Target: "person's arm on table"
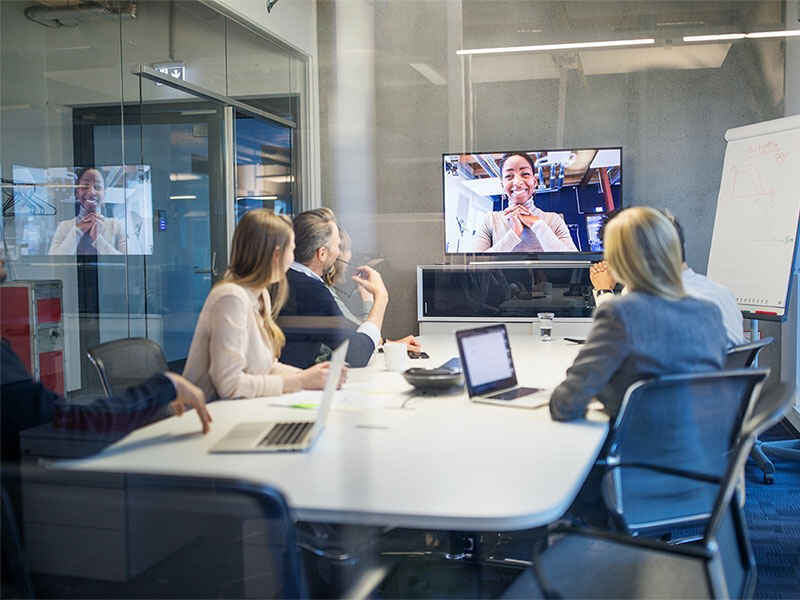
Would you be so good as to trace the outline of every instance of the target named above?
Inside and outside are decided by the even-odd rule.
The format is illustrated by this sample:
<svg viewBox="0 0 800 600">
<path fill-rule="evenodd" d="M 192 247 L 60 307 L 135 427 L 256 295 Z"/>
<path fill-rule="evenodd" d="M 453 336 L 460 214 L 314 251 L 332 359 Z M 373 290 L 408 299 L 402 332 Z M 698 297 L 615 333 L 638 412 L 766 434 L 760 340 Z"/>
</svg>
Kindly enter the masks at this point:
<svg viewBox="0 0 800 600">
<path fill-rule="evenodd" d="M 153 376 L 141 385 L 129 387 L 120 397 L 100 398 L 87 405 L 70 404 L 60 399 L 55 404 L 54 426 L 66 429 L 76 429 L 92 432 L 127 432 L 150 423 L 157 416 L 164 405 L 169 404 L 177 416 L 181 416 L 186 410 L 194 409 L 200 421 L 203 434 L 209 431 L 212 419 L 207 410 L 203 393 L 199 388 L 181 376 L 174 373 L 165 373 Z"/>
<path fill-rule="evenodd" d="M 603 389 L 620 366 L 629 352 L 629 343 L 623 322 L 615 315 L 613 302 L 599 306 L 595 314 L 593 326 L 586 342 L 581 349 L 572 365 L 567 371 L 566 377 L 553 391 L 550 401 L 550 412 L 553 419 L 559 421 L 575 420 L 585 416 L 587 406 L 599 391 Z"/>
<path fill-rule="evenodd" d="M 205 408 L 205 400 L 201 391 L 182 377 L 175 374 L 156 375 L 143 384 L 129 388 L 122 396 L 111 398 L 100 398 L 87 405 L 72 404 L 34 380 L 6 340 L 2 340 L 2 362 L 0 372 L 0 387 L 2 391 L 2 412 L 3 458 L 18 452 L 18 436 L 20 431 L 53 421 L 56 427 L 80 429 L 95 432 L 113 431 L 126 432 L 151 422 L 159 413 L 162 407 L 172 402 L 176 411 L 191 407 L 196 409 L 204 432 L 208 431 L 208 425 L 211 419 Z"/>
</svg>

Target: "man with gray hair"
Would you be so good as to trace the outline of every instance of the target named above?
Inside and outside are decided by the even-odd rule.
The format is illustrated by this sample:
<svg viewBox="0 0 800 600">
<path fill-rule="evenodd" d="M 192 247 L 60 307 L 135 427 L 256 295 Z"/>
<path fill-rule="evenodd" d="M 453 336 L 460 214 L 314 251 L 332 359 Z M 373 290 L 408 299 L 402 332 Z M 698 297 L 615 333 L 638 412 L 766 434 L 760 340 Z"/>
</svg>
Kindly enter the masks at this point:
<svg viewBox="0 0 800 600">
<path fill-rule="evenodd" d="M 327 208 L 320 208 L 301 213 L 293 219 L 295 237 L 295 261 L 288 271 L 289 297 L 280 314 L 278 324 L 287 336 L 280 361 L 303 369 L 329 357 L 330 352 L 346 339 L 350 340 L 346 362 L 352 367 L 365 367 L 380 341 L 388 294 L 380 274 L 369 266 L 358 267 L 354 282 L 373 296 L 374 302 L 366 320 L 357 327 L 344 317 L 330 290 L 321 278 L 333 265 L 340 253 L 339 229 L 333 211 Z"/>
</svg>

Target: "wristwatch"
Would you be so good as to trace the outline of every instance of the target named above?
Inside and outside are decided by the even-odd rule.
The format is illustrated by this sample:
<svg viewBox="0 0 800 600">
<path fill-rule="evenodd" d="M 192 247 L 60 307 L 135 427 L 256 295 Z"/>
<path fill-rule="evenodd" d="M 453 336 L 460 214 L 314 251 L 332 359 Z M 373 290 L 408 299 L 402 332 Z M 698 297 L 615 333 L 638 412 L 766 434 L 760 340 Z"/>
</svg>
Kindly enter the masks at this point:
<svg viewBox="0 0 800 600">
<path fill-rule="evenodd" d="M 598 296 L 606 294 L 614 294 L 613 290 L 609 289 L 599 289 L 595 291 L 596 295 L 597 296 Z"/>
</svg>

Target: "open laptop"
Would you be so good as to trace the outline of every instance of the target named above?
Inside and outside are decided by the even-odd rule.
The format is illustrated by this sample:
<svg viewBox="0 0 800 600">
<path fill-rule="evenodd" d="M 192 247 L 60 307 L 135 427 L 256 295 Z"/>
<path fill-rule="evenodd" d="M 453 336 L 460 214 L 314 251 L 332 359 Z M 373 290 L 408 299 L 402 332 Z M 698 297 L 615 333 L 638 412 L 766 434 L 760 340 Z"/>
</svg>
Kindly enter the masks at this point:
<svg viewBox="0 0 800 600">
<path fill-rule="evenodd" d="M 525 408 L 537 408 L 548 405 L 551 389 L 522 387 L 518 386 L 506 326 L 501 324 L 456 332 L 459 353 L 468 393 L 471 401 Z"/>
<path fill-rule="evenodd" d="M 330 368 L 322 395 L 316 420 L 257 422 L 239 423 L 209 450 L 213 453 L 238 453 L 304 451 L 310 449 L 324 429 L 332 404 L 334 395 L 345 360 L 349 340 L 345 340 L 331 355 Z"/>
</svg>

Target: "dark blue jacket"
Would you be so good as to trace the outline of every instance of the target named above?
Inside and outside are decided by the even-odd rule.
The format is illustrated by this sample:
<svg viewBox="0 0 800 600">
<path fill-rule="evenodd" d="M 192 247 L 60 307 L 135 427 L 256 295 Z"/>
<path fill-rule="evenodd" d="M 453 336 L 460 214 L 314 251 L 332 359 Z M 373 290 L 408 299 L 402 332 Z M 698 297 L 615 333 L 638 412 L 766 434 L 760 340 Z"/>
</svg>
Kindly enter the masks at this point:
<svg viewBox="0 0 800 600">
<path fill-rule="evenodd" d="M 120 397 L 98 399 L 87 405 L 71 404 L 33 379 L 25 366 L 6 340 L 2 339 L 0 346 L 0 396 L 2 404 L 0 408 L 0 418 L 2 422 L 2 462 L 16 463 L 20 458 L 19 437 L 20 431 L 53 421 L 56 427 L 76 429 L 92 433 L 116 432 L 125 433 L 153 421 L 159 414 L 161 409 L 176 397 L 175 389 L 171 381 L 163 374 L 154 376 L 142 385 L 131 387 Z"/>
<path fill-rule="evenodd" d="M 346 361 L 350 367 L 363 367 L 368 363 L 375 348 L 374 343 L 368 335 L 356 331 L 356 326 L 344 317 L 331 292 L 322 281 L 291 269 L 287 273 L 289 288 L 288 299 L 279 316 L 278 323 L 287 338 L 280 358 L 281 362 L 301 368 L 306 368 L 321 360 L 328 360 L 331 351 L 340 345 L 346 338 L 350 340 Z M 326 317 L 329 319 L 312 319 L 308 317 Z"/>
</svg>

